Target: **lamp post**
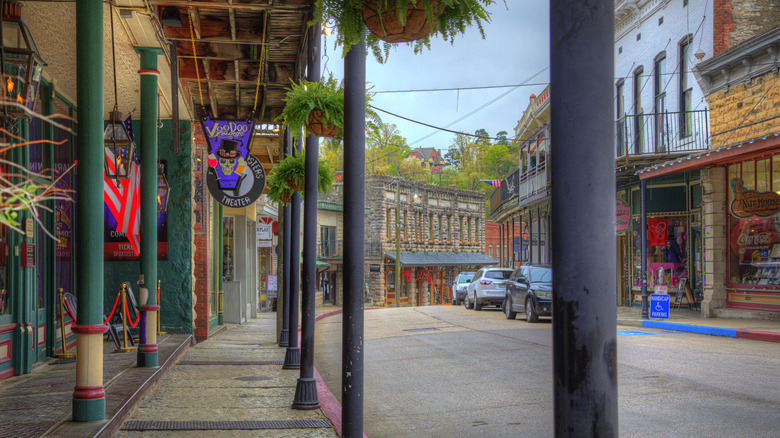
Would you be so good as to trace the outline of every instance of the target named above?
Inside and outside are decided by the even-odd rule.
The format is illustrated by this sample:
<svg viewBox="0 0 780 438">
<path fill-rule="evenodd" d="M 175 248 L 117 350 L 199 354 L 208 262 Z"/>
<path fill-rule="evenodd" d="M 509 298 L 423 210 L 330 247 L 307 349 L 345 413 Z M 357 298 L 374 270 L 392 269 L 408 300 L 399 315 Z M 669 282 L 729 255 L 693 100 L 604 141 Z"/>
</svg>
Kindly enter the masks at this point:
<svg viewBox="0 0 780 438">
<path fill-rule="evenodd" d="M 400 183 L 401 179 L 399 176 L 396 180 L 396 217 L 395 221 L 396 235 L 396 248 L 395 271 L 395 303 L 396 307 L 400 307 L 400 232 L 401 228 L 400 219 L 400 208 L 401 204 L 400 189 Z M 407 195 L 406 200 L 409 196 L 413 196 L 413 200 L 419 197 L 416 192 L 413 194 Z"/>
</svg>

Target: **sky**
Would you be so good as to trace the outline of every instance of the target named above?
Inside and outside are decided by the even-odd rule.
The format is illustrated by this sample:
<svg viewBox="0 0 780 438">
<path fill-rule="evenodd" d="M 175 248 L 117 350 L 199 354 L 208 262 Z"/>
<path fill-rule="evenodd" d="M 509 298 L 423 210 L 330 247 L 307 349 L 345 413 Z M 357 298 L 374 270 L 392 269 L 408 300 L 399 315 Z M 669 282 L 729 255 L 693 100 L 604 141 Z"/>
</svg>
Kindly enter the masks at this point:
<svg viewBox="0 0 780 438">
<path fill-rule="evenodd" d="M 531 94 L 539 94 L 549 81 L 549 23 L 548 2 L 538 0 L 498 0 L 488 8 L 492 20 L 484 25 L 486 38 L 482 39 L 476 26 L 469 28 L 466 33 L 456 37 L 453 45 L 440 39 L 431 39 L 431 49 L 415 56 L 412 47 L 404 44 L 397 45 L 391 50 L 387 63 L 379 64 L 370 53 L 367 58 L 366 79 L 373 92 L 442 88 L 460 88 L 528 84 L 518 87 L 428 92 L 376 93 L 372 99 L 373 106 L 423 123 L 456 131 L 472 133 L 483 128 L 493 137 L 500 131 L 506 131 L 512 139 L 515 126 L 526 108 Z M 455 135 L 401 119 L 378 111 L 382 121 L 396 125 L 411 147 L 433 147 L 443 150 L 451 145 Z M 335 34 L 324 39 L 327 48 L 322 61 L 324 76 L 332 72 L 337 79 L 343 79 L 342 48 L 334 48 Z"/>
</svg>

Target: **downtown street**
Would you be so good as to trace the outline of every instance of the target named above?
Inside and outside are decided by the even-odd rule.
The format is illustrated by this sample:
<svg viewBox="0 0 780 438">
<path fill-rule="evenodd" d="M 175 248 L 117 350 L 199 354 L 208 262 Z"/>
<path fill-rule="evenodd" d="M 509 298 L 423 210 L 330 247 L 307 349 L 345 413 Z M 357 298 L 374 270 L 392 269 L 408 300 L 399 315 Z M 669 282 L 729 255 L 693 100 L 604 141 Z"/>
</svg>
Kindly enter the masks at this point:
<svg viewBox="0 0 780 438">
<path fill-rule="evenodd" d="M 371 309 L 365 312 L 365 393 L 364 406 L 365 432 L 368 437 L 534 437 L 553 436 L 552 324 L 549 318 L 530 325 L 520 316 L 515 320 L 506 320 L 500 309 L 490 308 L 477 312 L 458 306 Z M 777 376 L 780 371 L 780 344 L 748 340 L 618 325 L 618 365 L 619 431 L 621 437 L 773 437 L 780 429 L 780 385 Z M 325 317 L 317 323 L 315 365 L 333 394 L 340 398 L 342 314 Z"/>
</svg>

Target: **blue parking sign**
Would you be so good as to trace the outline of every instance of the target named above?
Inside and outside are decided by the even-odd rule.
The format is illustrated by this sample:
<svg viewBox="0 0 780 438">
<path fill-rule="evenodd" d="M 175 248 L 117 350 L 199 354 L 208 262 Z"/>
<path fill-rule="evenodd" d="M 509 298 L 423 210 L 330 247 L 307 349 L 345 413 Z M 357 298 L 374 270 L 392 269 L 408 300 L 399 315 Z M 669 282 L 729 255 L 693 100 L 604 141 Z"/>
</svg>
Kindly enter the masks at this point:
<svg viewBox="0 0 780 438">
<path fill-rule="evenodd" d="M 665 294 L 650 294 L 650 317 L 660 319 L 669 319 L 669 314 L 670 296 Z"/>
</svg>

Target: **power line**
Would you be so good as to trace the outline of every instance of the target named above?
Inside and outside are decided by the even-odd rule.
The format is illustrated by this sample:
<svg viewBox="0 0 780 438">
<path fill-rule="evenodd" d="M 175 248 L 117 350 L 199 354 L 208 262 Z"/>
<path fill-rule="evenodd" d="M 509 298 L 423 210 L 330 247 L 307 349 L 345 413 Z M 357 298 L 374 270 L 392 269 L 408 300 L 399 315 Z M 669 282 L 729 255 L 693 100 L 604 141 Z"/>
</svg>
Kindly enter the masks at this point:
<svg viewBox="0 0 780 438">
<path fill-rule="evenodd" d="M 470 87 L 435 88 L 425 89 L 394 90 L 371 91 L 371 93 L 379 94 L 400 93 L 428 92 L 451 91 L 476 90 L 484 89 L 513 88 L 524 86 L 545 86 L 549 84 L 549 82 L 544 82 L 542 83 L 529 83 L 505 85 L 480 86 Z"/>
</svg>

